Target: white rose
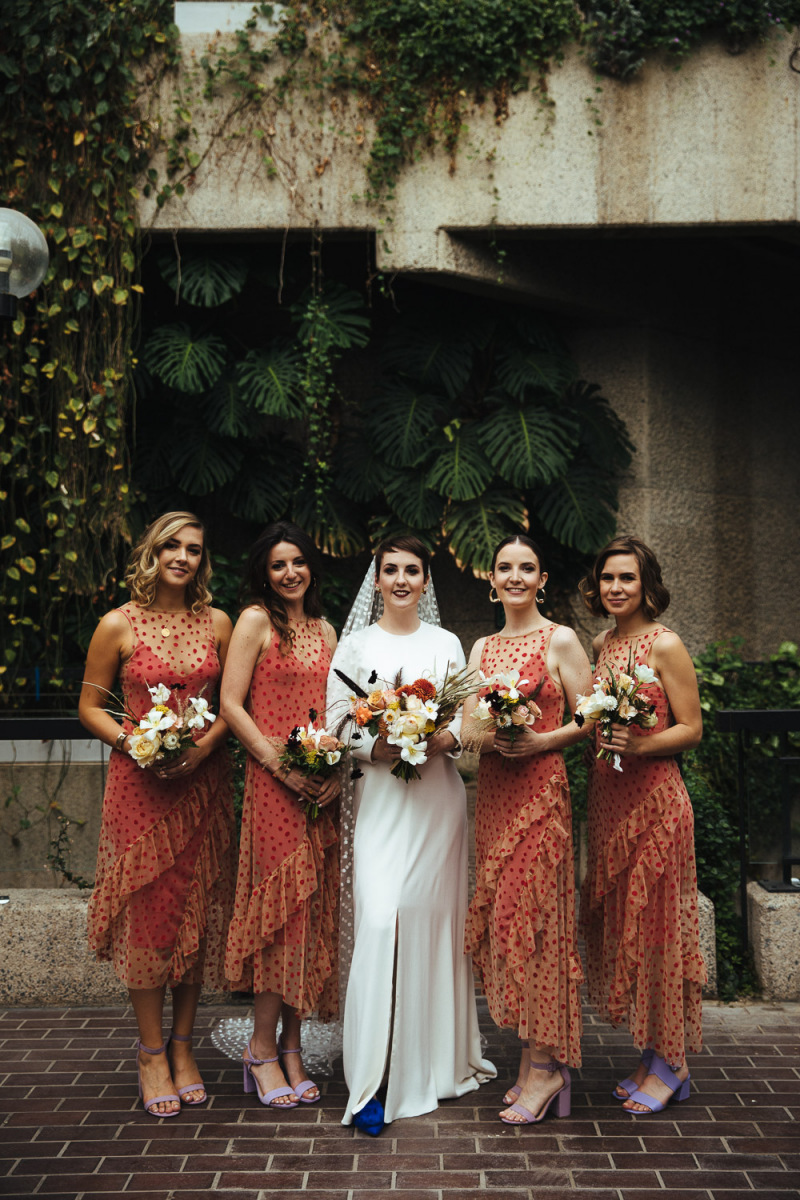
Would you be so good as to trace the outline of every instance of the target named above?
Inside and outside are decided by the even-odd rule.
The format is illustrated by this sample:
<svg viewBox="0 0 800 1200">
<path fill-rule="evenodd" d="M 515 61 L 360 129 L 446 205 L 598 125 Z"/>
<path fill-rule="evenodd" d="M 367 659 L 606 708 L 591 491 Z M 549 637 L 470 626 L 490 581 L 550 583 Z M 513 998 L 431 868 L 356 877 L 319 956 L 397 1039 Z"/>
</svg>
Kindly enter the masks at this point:
<svg viewBox="0 0 800 1200">
<path fill-rule="evenodd" d="M 151 738 L 143 734 L 133 734 L 129 754 L 136 761 L 140 767 L 145 768 L 157 757 L 160 747 L 158 740 L 151 740 Z"/>
</svg>

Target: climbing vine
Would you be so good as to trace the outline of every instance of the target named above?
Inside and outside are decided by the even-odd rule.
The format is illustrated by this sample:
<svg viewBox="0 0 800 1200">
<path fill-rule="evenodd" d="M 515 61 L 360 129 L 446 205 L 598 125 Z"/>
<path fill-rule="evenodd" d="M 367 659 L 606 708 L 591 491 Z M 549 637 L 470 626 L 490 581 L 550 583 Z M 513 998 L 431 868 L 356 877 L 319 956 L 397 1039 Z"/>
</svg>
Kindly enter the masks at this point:
<svg viewBox="0 0 800 1200">
<path fill-rule="evenodd" d="M 0 686 L 10 677 L 16 689 L 25 689 L 39 664 L 47 664 L 48 686 L 62 687 L 61 650 L 66 626 L 107 581 L 126 531 L 132 494 L 126 435 L 138 291 L 137 179 L 148 159 L 154 133 L 145 115 L 142 94 L 167 62 L 171 5 L 164 0 L 115 0 L 115 4 L 74 0 L 15 0 L 3 7 L 0 65 L 0 204 L 23 211 L 43 229 L 50 247 L 50 269 L 36 296 L 20 304 L 18 318 L 0 329 L 0 426 L 3 436 L 0 506 L 0 622 L 4 626 Z"/>
<path fill-rule="evenodd" d="M 442 146 L 454 169 L 472 106 L 490 104 L 498 124 L 508 117 L 510 96 L 532 86 L 546 105 L 548 69 L 576 42 L 596 69 L 625 80 L 653 51 L 682 56 L 707 37 L 721 38 L 732 51 L 800 21 L 800 0 L 594 0 L 579 7 L 571 0 L 520 0 L 512 6 L 481 0 L 294 0 L 284 5 L 255 4 L 252 19 L 225 44 L 213 38 L 193 66 L 180 58 L 171 0 L 6 0 L 0 20 L 0 205 L 22 210 L 42 227 L 51 248 L 51 267 L 41 288 L 0 331 L 0 429 L 2 433 L 0 501 L 0 697 L 29 687 L 41 663 L 52 687 L 62 688 L 64 639 L 81 637 L 116 588 L 115 565 L 129 535 L 134 492 L 130 447 L 137 440 L 133 396 L 140 286 L 139 188 L 156 196 L 161 208 L 186 189 L 208 155 L 228 139 L 251 138 L 263 147 L 261 164 L 267 179 L 287 175 L 273 121 L 277 111 L 301 102 L 335 125 L 350 106 L 356 142 L 365 148 L 365 200 L 389 206 L 399 170 L 430 147 Z M 334 294 L 313 288 L 304 300 L 306 319 L 298 318 L 302 403 L 292 419 L 303 421 L 311 451 L 303 479 L 313 485 L 313 520 L 324 531 L 331 487 L 330 451 L 336 432 L 336 360 L 345 347 L 324 340 Z M 158 112 L 164 78 L 171 72 L 171 107 Z M 257 35 L 258 17 L 273 17 L 275 36 Z M 448 421 L 442 435 L 463 442 L 461 428 Z M 203 346 L 214 359 L 212 331 Z M 237 420 L 233 400 L 223 419 Z"/>
</svg>

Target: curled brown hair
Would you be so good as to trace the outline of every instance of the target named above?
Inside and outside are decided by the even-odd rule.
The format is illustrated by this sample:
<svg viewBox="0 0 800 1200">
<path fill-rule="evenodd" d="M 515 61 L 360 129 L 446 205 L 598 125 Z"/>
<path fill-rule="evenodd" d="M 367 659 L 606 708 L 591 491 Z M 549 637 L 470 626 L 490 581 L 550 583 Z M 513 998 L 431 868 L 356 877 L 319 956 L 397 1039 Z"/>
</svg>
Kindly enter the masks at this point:
<svg viewBox="0 0 800 1200">
<path fill-rule="evenodd" d="M 579 589 L 587 608 L 596 617 L 608 615 L 600 600 L 599 580 L 607 560 L 614 555 L 631 555 L 637 560 L 642 587 L 642 609 L 650 620 L 655 620 L 669 607 L 670 594 L 662 580 L 660 565 L 652 549 L 636 536 L 618 536 L 600 551 L 589 574 L 579 582 Z"/>
<path fill-rule="evenodd" d="M 323 614 L 319 586 L 321 569 L 319 552 L 311 538 L 300 527 L 289 521 L 278 521 L 267 527 L 259 536 L 251 548 L 239 597 L 243 607 L 252 604 L 265 608 L 279 637 L 279 646 L 282 654 L 287 655 L 292 650 L 295 634 L 291 628 L 284 600 L 272 589 L 269 577 L 269 556 L 272 548 L 283 541 L 295 546 L 306 560 L 311 571 L 311 582 L 303 597 L 303 610 L 308 617 L 318 618 Z"/>
<path fill-rule="evenodd" d="M 411 554 L 419 558 L 422 564 L 423 574 L 427 581 L 430 568 L 430 552 L 421 540 L 412 534 L 405 534 L 392 538 L 386 539 L 379 544 L 374 554 L 376 579 L 380 573 L 383 557 L 387 554 L 394 552 L 403 552 Z"/>
<path fill-rule="evenodd" d="M 183 528 L 188 525 L 198 529 L 203 536 L 203 549 L 198 570 L 186 586 L 186 601 L 193 613 L 198 614 L 202 608 L 211 604 L 213 597 L 208 585 L 212 574 L 210 559 L 205 540 L 204 526 L 196 515 L 187 511 L 167 512 L 154 520 L 146 529 L 132 551 L 125 577 L 133 601 L 142 608 L 149 608 L 154 601 L 159 577 L 158 556 L 169 541 Z"/>
</svg>

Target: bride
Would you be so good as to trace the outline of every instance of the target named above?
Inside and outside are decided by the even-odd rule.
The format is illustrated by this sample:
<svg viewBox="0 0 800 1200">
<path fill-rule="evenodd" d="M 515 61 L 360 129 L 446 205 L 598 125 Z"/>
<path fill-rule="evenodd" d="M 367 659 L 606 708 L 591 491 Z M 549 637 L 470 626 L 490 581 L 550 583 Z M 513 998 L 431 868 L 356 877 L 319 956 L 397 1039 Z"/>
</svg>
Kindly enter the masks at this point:
<svg viewBox="0 0 800 1200">
<path fill-rule="evenodd" d="M 378 1134 L 383 1123 L 436 1110 L 439 1099 L 464 1095 L 495 1074 L 493 1065 L 482 1058 L 470 958 L 461 951 L 467 904 L 467 825 L 464 787 L 453 760 L 459 753 L 460 714 L 446 728 L 429 737 L 420 779 L 407 783 L 390 775 L 401 749 L 365 731 L 352 743 L 353 763 L 364 772 L 355 785 L 353 854 L 354 946 L 345 1004 L 343 1059 L 349 1098 L 343 1122 Z M 464 654 L 455 635 L 438 627 L 438 613 L 429 588 L 429 553 L 419 539 L 407 534 L 381 543 L 360 594 L 331 665 L 327 708 L 333 719 L 349 703 L 350 691 L 334 672 L 338 668 L 366 692 L 394 681 L 399 670 L 406 685 L 423 676 L 440 683 L 447 671 L 464 667 Z M 420 600 L 437 621 L 437 626 L 419 619 Z M 383 1112 L 375 1095 L 387 1075 Z M 359 620 L 362 627 L 346 636 Z M 369 683 L 374 671 L 380 682 Z"/>
</svg>

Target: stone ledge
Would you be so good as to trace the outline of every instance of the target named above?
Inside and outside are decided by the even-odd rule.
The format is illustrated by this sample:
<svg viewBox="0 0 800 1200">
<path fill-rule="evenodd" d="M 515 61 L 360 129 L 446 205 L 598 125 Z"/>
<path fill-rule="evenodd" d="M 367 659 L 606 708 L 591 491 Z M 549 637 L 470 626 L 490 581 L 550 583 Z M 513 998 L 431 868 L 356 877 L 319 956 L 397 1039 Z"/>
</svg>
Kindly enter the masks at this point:
<svg viewBox="0 0 800 1200">
<path fill-rule="evenodd" d="M 748 926 L 755 967 L 765 1000 L 800 1000 L 800 893 L 769 893 L 756 882 L 750 882 L 747 889 Z"/>
<path fill-rule="evenodd" d="M 8 903 L 0 905 L 0 1005 L 27 1007 L 63 1005 L 91 1006 L 127 1002 L 127 989 L 115 976 L 110 964 L 97 962 L 88 947 L 86 929 L 89 892 L 40 888 L 10 889 Z M 716 953 L 713 903 L 701 894 L 699 898 L 700 942 L 708 969 L 709 981 L 703 992 L 704 997 L 716 996 Z M 230 995 L 203 990 L 202 1003 L 224 1003 L 230 1001 Z"/>
<path fill-rule="evenodd" d="M 37 888 L 8 890 L 9 901 L 0 906 L 0 1004 L 23 1007 L 72 1005 L 89 1006 L 128 1002 L 128 990 L 116 977 L 110 964 L 97 962 L 87 943 L 87 918 L 89 891 Z M 229 995 L 203 990 L 203 1003 L 229 1002 Z"/>
</svg>

